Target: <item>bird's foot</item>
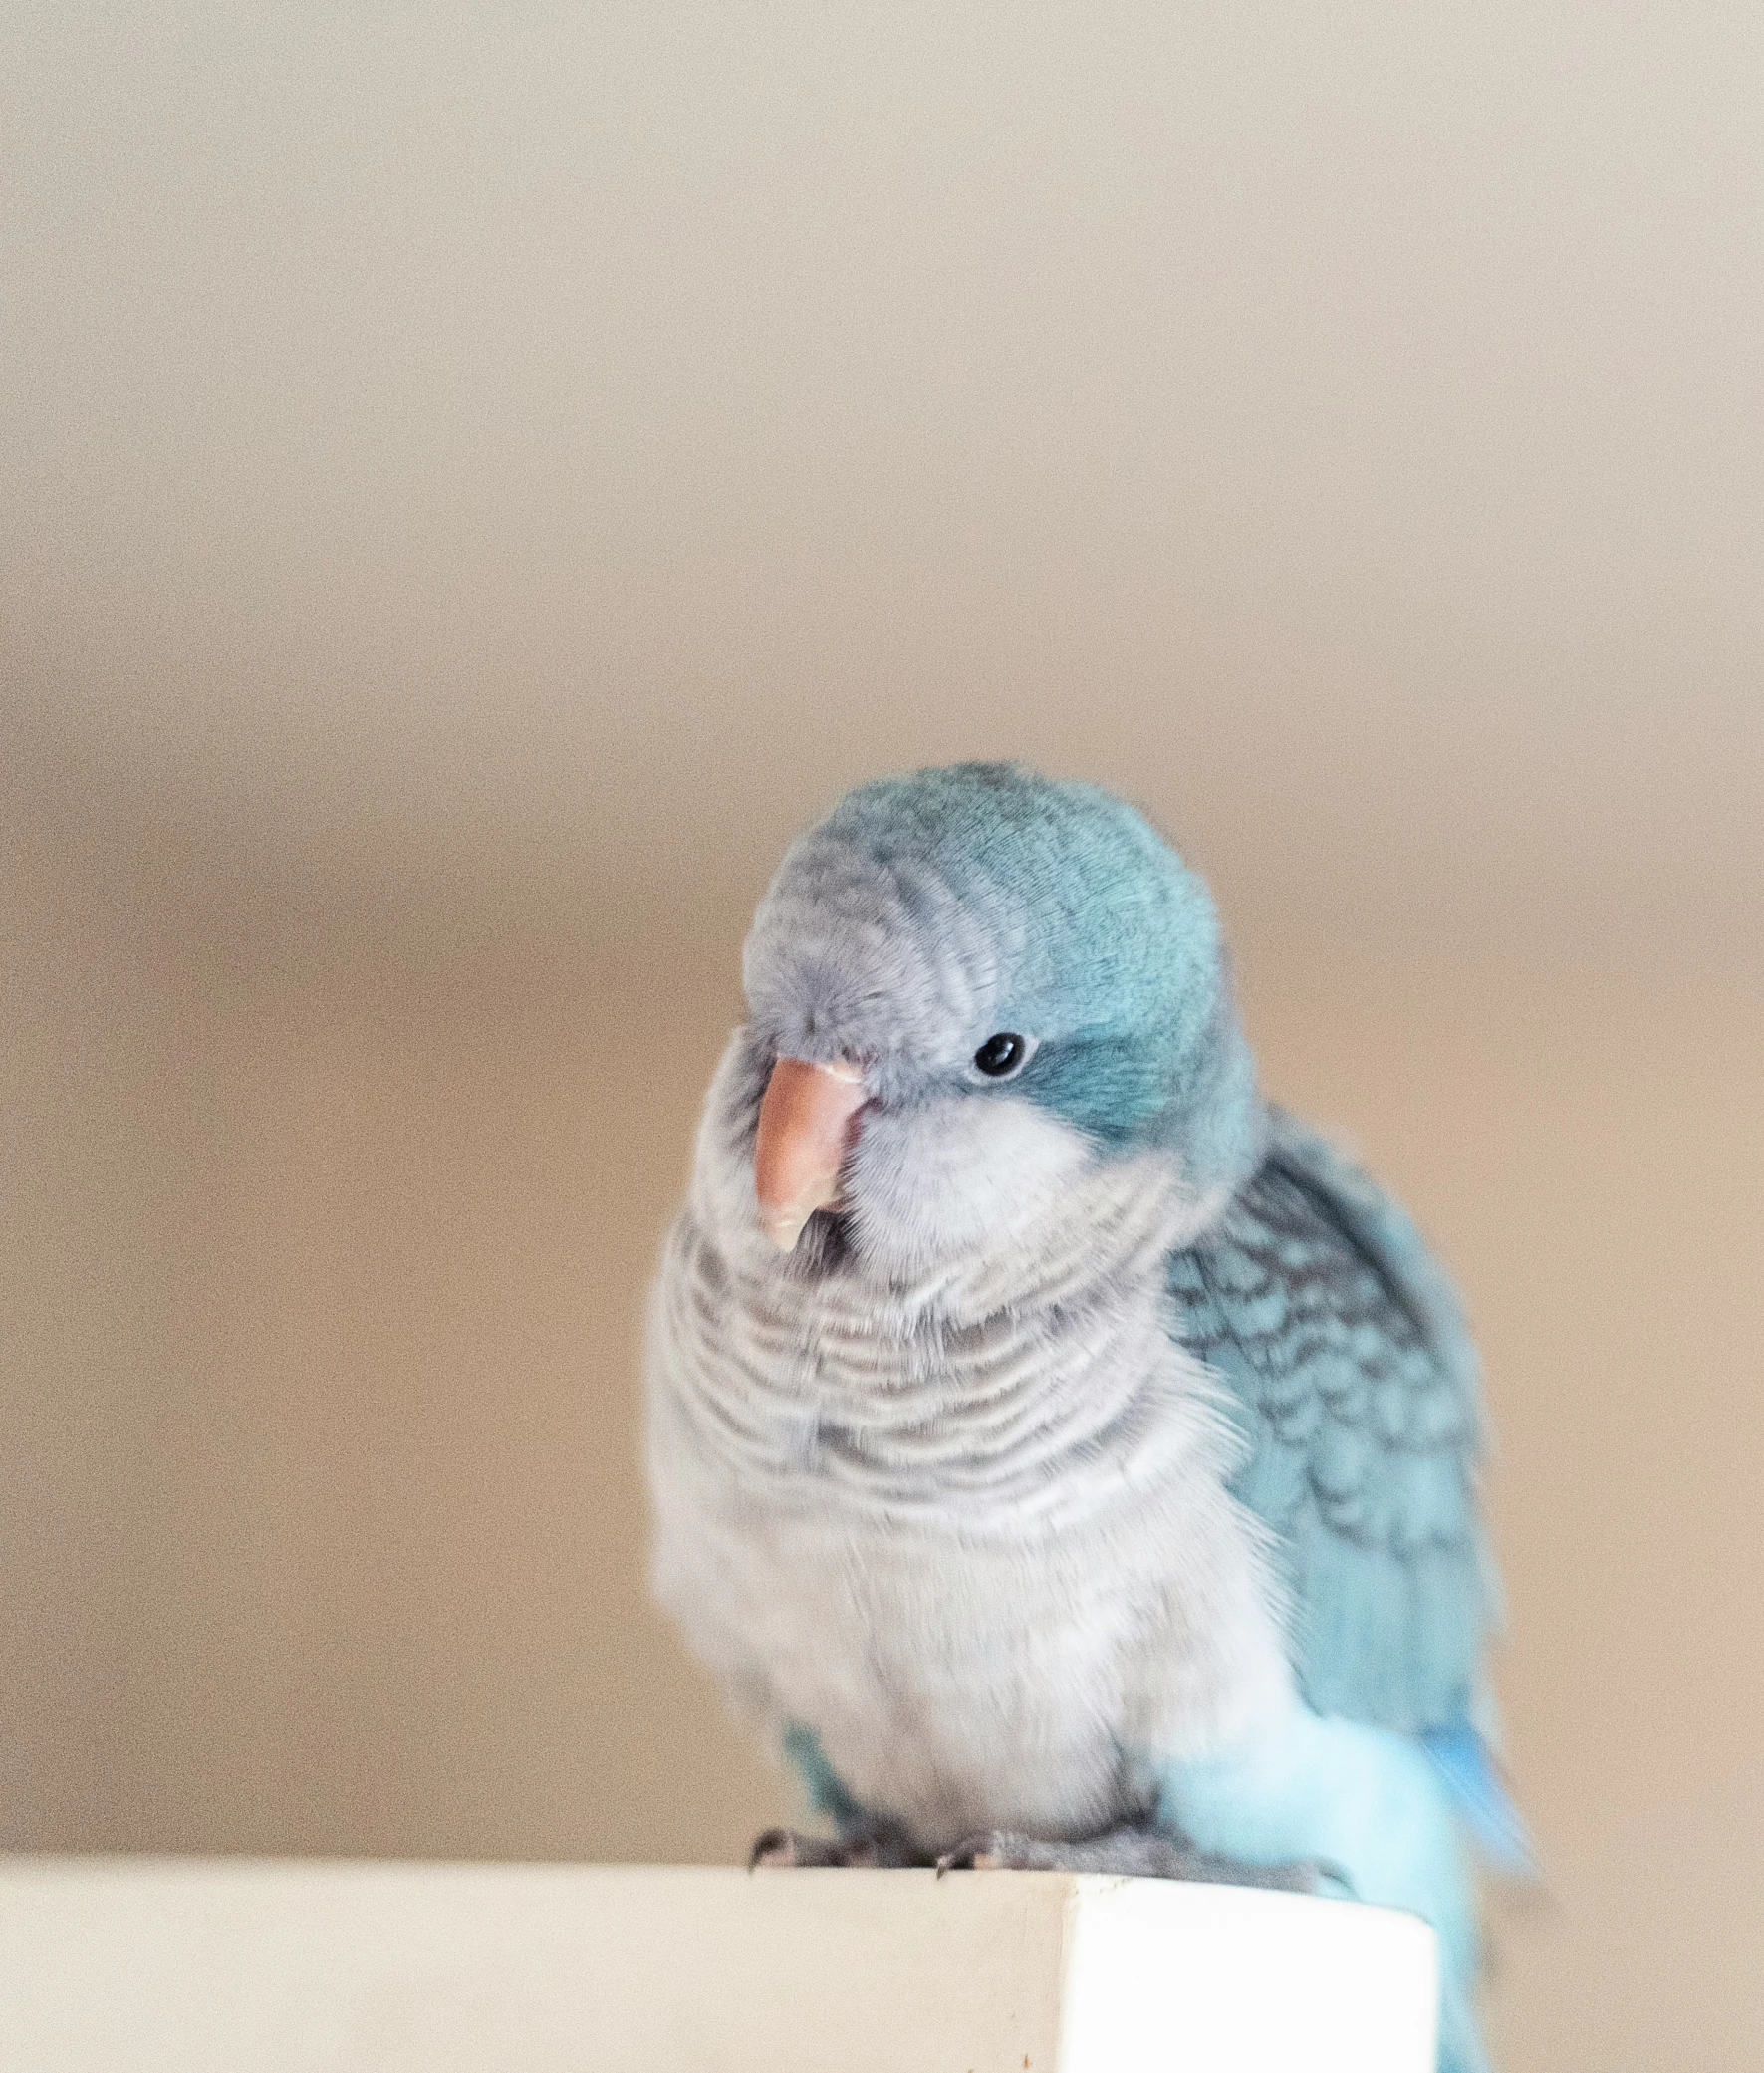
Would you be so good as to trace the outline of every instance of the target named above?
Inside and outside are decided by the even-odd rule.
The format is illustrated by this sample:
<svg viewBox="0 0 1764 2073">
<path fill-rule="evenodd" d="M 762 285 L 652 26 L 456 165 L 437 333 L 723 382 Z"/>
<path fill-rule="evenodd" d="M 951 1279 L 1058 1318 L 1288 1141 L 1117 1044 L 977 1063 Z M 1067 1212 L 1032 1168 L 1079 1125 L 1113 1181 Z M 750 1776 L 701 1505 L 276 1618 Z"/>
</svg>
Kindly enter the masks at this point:
<svg viewBox="0 0 1764 2073">
<path fill-rule="evenodd" d="M 1150 1827 L 1121 1826 L 1078 1841 L 1050 1842 L 1009 1831 L 987 1831 L 965 1839 L 936 1860 L 937 1871 L 1012 1869 L 1092 1873 L 1225 1884 L 1313 1895 L 1346 1892 L 1347 1882 L 1335 1868 L 1314 1861 L 1272 1866 L 1253 1865 L 1198 1852 L 1180 1838 Z"/>
<path fill-rule="evenodd" d="M 834 1838 L 810 1836 L 782 1827 L 767 1830 L 757 1838 L 750 1853 L 749 1868 L 891 1868 L 926 1867 L 932 1859 L 914 1848 L 901 1830 L 881 1825 Z"/>
</svg>

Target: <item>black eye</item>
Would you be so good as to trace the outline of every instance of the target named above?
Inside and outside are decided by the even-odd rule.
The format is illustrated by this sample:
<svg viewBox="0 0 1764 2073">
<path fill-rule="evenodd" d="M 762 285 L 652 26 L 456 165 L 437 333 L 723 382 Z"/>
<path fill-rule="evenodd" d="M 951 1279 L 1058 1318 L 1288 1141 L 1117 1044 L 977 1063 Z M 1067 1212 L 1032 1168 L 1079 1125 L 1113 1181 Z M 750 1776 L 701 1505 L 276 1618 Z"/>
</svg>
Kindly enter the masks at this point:
<svg viewBox="0 0 1764 2073">
<path fill-rule="evenodd" d="M 991 1036 L 976 1051 L 973 1062 L 978 1071 L 990 1077 L 1003 1077 L 1015 1071 L 1025 1059 L 1027 1047 L 1024 1038 L 1017 1033 L 1001 1032 Z"/>
</svg>

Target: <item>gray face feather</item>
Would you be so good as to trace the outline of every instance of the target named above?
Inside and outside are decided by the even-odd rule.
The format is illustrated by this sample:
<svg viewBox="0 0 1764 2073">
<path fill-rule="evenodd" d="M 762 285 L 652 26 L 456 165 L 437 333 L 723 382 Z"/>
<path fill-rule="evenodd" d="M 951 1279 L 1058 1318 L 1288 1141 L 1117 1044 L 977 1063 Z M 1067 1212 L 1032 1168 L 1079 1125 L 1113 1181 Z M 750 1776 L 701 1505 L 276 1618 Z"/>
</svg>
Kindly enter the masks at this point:
<svg viewBox="0 0 1764 2073">
<path fill-rule="evenodd" d="M 996 1025 L 1000 975 L 1020 931 L 1001 898 L 959 898 L 927 864 L 912 859 L 886 864 L 839 839 L 822 835 L 797 844 L 761 906 L 744 950 L 743 978 L 753 1025 L 776 1053 L 813 1060 L 860 1059 L 872 1068 L 877 1096 L 900 1102 L 918 1098 L 959 1076 L 978 1046 Z"/>
</svg>

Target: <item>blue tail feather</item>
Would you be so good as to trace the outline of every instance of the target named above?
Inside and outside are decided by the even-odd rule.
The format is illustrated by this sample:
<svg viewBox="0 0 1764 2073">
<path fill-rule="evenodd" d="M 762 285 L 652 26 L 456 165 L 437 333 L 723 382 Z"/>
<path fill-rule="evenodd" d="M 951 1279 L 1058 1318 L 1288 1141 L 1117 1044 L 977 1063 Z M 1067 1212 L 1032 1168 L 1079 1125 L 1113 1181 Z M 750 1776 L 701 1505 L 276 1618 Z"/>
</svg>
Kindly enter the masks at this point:
<svg viewBox="0 0 1764 2073">
<path fill-rule="evenodd" d="M 1464 1723 L 1426 1730 L 1419 1739 L 1448 1793 L 1454 1810 L 1490 1868 L 1506 1878 L 1531 1882 L 1539 1873 L 1531 1838 L 1488 1743 L 1474 1727 Z"/>
</svg>

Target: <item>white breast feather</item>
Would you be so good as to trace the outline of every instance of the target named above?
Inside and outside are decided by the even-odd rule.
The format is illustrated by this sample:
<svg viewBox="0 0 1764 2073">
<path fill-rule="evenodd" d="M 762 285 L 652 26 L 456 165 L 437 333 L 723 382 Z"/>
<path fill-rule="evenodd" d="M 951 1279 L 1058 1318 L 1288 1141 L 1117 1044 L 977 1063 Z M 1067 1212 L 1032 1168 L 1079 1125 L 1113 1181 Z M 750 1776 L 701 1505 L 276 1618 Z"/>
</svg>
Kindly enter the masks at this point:
<svg viewBox="0 0 1764 2073">
<path fill-rule="evenodd" d="M 1148 1760 L 1198 1754 L 1288 1701 L 1291 1684 L 1278 1604 L 1255 1523 L 1226 1493 L 1232 1445 L 1209 1378 L 1169 1336 L 1162 1262 L 1212 1216 L 1161 1156 L 1102 1162 L 1080 1135 L 1021 1099 L 964 1098 L 867 1122 L 858 1150 L 849 1254 L 815 1267 L 775 1251 L 755 1223 L 750 1156 L 730 1122 L 740 1068 L 738 1037 L 712 1085 L 687 1203 L 670 1233 L 651 1301 L 648 1338 L 648 1455 L 655 1514 L 653 1588 L 745 1713 L 774 1741 L 790 1722 L 814 1728 L 842 1782 L 862 1803 L 904 1820 L 929 1848 L 993 1825 L 1051 1835 L 1088 1833 L 1136 1809 Z"/>
</svg>

